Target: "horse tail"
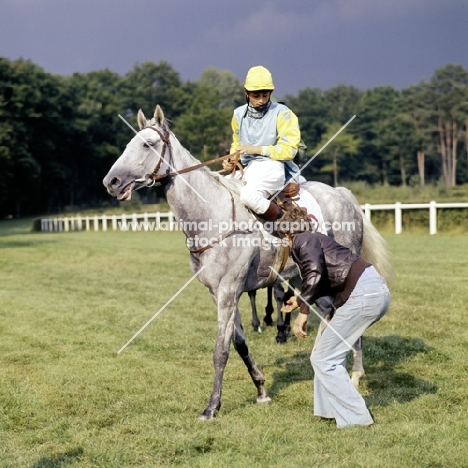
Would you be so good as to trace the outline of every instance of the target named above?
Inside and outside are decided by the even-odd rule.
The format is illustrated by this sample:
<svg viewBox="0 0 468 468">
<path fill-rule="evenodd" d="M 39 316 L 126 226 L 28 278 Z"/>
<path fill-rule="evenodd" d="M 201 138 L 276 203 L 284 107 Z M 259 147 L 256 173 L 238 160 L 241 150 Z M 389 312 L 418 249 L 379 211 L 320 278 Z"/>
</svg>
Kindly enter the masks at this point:
<svg viewBox="0 0 468 468">
<path fill-rule="evenodd" d="M 393 270 L 390 257 L 390 253 L 388 249 L 387 243 L 372 223 L 365 217 L 363 212 L 363 223 L 364 223 L 362 247 L 361 254 L 362 258 L 372 264 L 389 285 L 390 284 L 393 276 Z"/>
<path fill-rule="evenodd" d="M 363 235 L 361 251 L 361 257 L 365 260 L 373 265 L 382 277 L 390 284 L 393 276 L 393 270 L 390 257 L 390 253 L 388 249 L 387 243 L 372 223 L 365 216 L 357 200 L 350 190 L 344 187 L 337 187 L 338 190 L 355 204 L 363 219 Z"/>
</svg>

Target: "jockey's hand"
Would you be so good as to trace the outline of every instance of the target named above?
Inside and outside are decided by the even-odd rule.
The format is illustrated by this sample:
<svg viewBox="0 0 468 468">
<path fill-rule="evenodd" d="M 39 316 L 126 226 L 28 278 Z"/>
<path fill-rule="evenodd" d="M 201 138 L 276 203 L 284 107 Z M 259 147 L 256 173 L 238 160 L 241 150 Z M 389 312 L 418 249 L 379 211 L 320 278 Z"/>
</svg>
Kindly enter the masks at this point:
<svg viewBox="0 0 468 468">
<path fill-rule="evenodd" d="M 306 333 L 307 327 L 308 316 L 307 314 L 299 313 L 294 323 L 293 328 L 293 332 L 296 337 L 301 338 L 306 338 L 307 336 L 307 331 Z"/>
<path fill-rule="evenodd" d="M 299 307 L 296 296 L 292 296 L 291 298 L 287 300 L 285 305 L 282 306 L 281 311 L 282 312 L 286 313 L 290 313 Z"/>
<path fill-rule="evenodd" d="M 256 154 L 261 155 L 262 153 L 262 147 L 260 146 L 254 146 L 246 144 L 241 144 L 237 147 L 237 151 L 239 151 L 241 155 L 242 154 Z"/>
<path fill-rule="evenodd" d="M 235 161 L 232 159 L 227 159 L 222 162 L 222 166 L 224 171 L 232 172 L 236 166 L 236 161 Z"/>
</svg>

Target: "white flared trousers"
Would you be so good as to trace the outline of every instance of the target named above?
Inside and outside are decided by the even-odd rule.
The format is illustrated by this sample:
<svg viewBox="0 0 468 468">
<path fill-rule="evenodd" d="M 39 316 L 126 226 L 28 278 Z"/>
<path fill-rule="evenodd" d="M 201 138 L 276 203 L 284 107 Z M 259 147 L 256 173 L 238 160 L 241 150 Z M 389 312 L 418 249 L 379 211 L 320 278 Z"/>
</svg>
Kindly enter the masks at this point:
<svg viewBox="0 0 468 468">
<path fill-rule="evenodd" d="M 390 301 L 390 294 L 384 279 L 377 275 L 373 277 L 361 276 L 349 298 L 343 306 L 337 309 L 333 318 L 317 338 L 310 358 L 314 372 L 314 415 L 326 418 L 334 418 L 339 429 L 350 425 L 367 425 L 372 424 L 373 420 L 362 397 L 353 384 L 345 367 L 347 355 L 352 345 L 364 334 L 365 330 L 382 317 L 387 311 Z"/>
</svg>

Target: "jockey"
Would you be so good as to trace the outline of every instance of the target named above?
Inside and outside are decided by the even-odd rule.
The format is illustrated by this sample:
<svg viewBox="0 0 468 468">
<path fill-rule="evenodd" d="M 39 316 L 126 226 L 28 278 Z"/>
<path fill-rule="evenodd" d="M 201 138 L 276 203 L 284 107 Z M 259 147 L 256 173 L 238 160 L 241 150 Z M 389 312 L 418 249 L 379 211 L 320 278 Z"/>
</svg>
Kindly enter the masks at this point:
<svg viewBox="0 0 468 468">
<path fill-rule="evenodd" d="M 270 201 L 267 197 L 271 196 L 283 189 L 286 183 L 292 181 L 297 183 L 300 175 L 299 167 L 293 162 L 301 139 L 297 116 L 285 105 L 271 100 L 271 94 L 274 89 L 271 73 L 262 66 L 255 66 L 248 71 L 245 81 L 244 89 L 246 97 L 246 104 L 235 109 L 233 115 L 231 123 L 233 134 L 233 139 L 230 150 L 231 154 L 239 150 L 241 157 L 241 163 L 245 167 L 243 179 L 245 184 L 240 193 L 241 201 L 250 209 L 265 219 L 274 221 L 282 216 L 282 211 L 276 203 Z M 225 162 L 224 169 L 230 168 L 229 163 Z"/>
</svg>

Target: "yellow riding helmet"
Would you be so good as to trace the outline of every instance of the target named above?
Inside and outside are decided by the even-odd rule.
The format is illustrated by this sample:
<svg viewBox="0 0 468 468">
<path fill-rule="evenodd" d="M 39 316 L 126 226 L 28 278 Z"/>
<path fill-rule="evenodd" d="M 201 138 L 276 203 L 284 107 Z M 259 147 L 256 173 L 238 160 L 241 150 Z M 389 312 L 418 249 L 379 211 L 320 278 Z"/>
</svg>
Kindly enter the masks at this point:
<svg viewBox="0 0 468 468">
<path fill-rule="evenodd" d="M 245 81 L 244 88 L 248 91 L 252 91 L 267 90 L 274 91 L 274 86 L 272 76 L 269 70 L 262 66 L 256 66 L 249 69 Z"/>
</svg>

